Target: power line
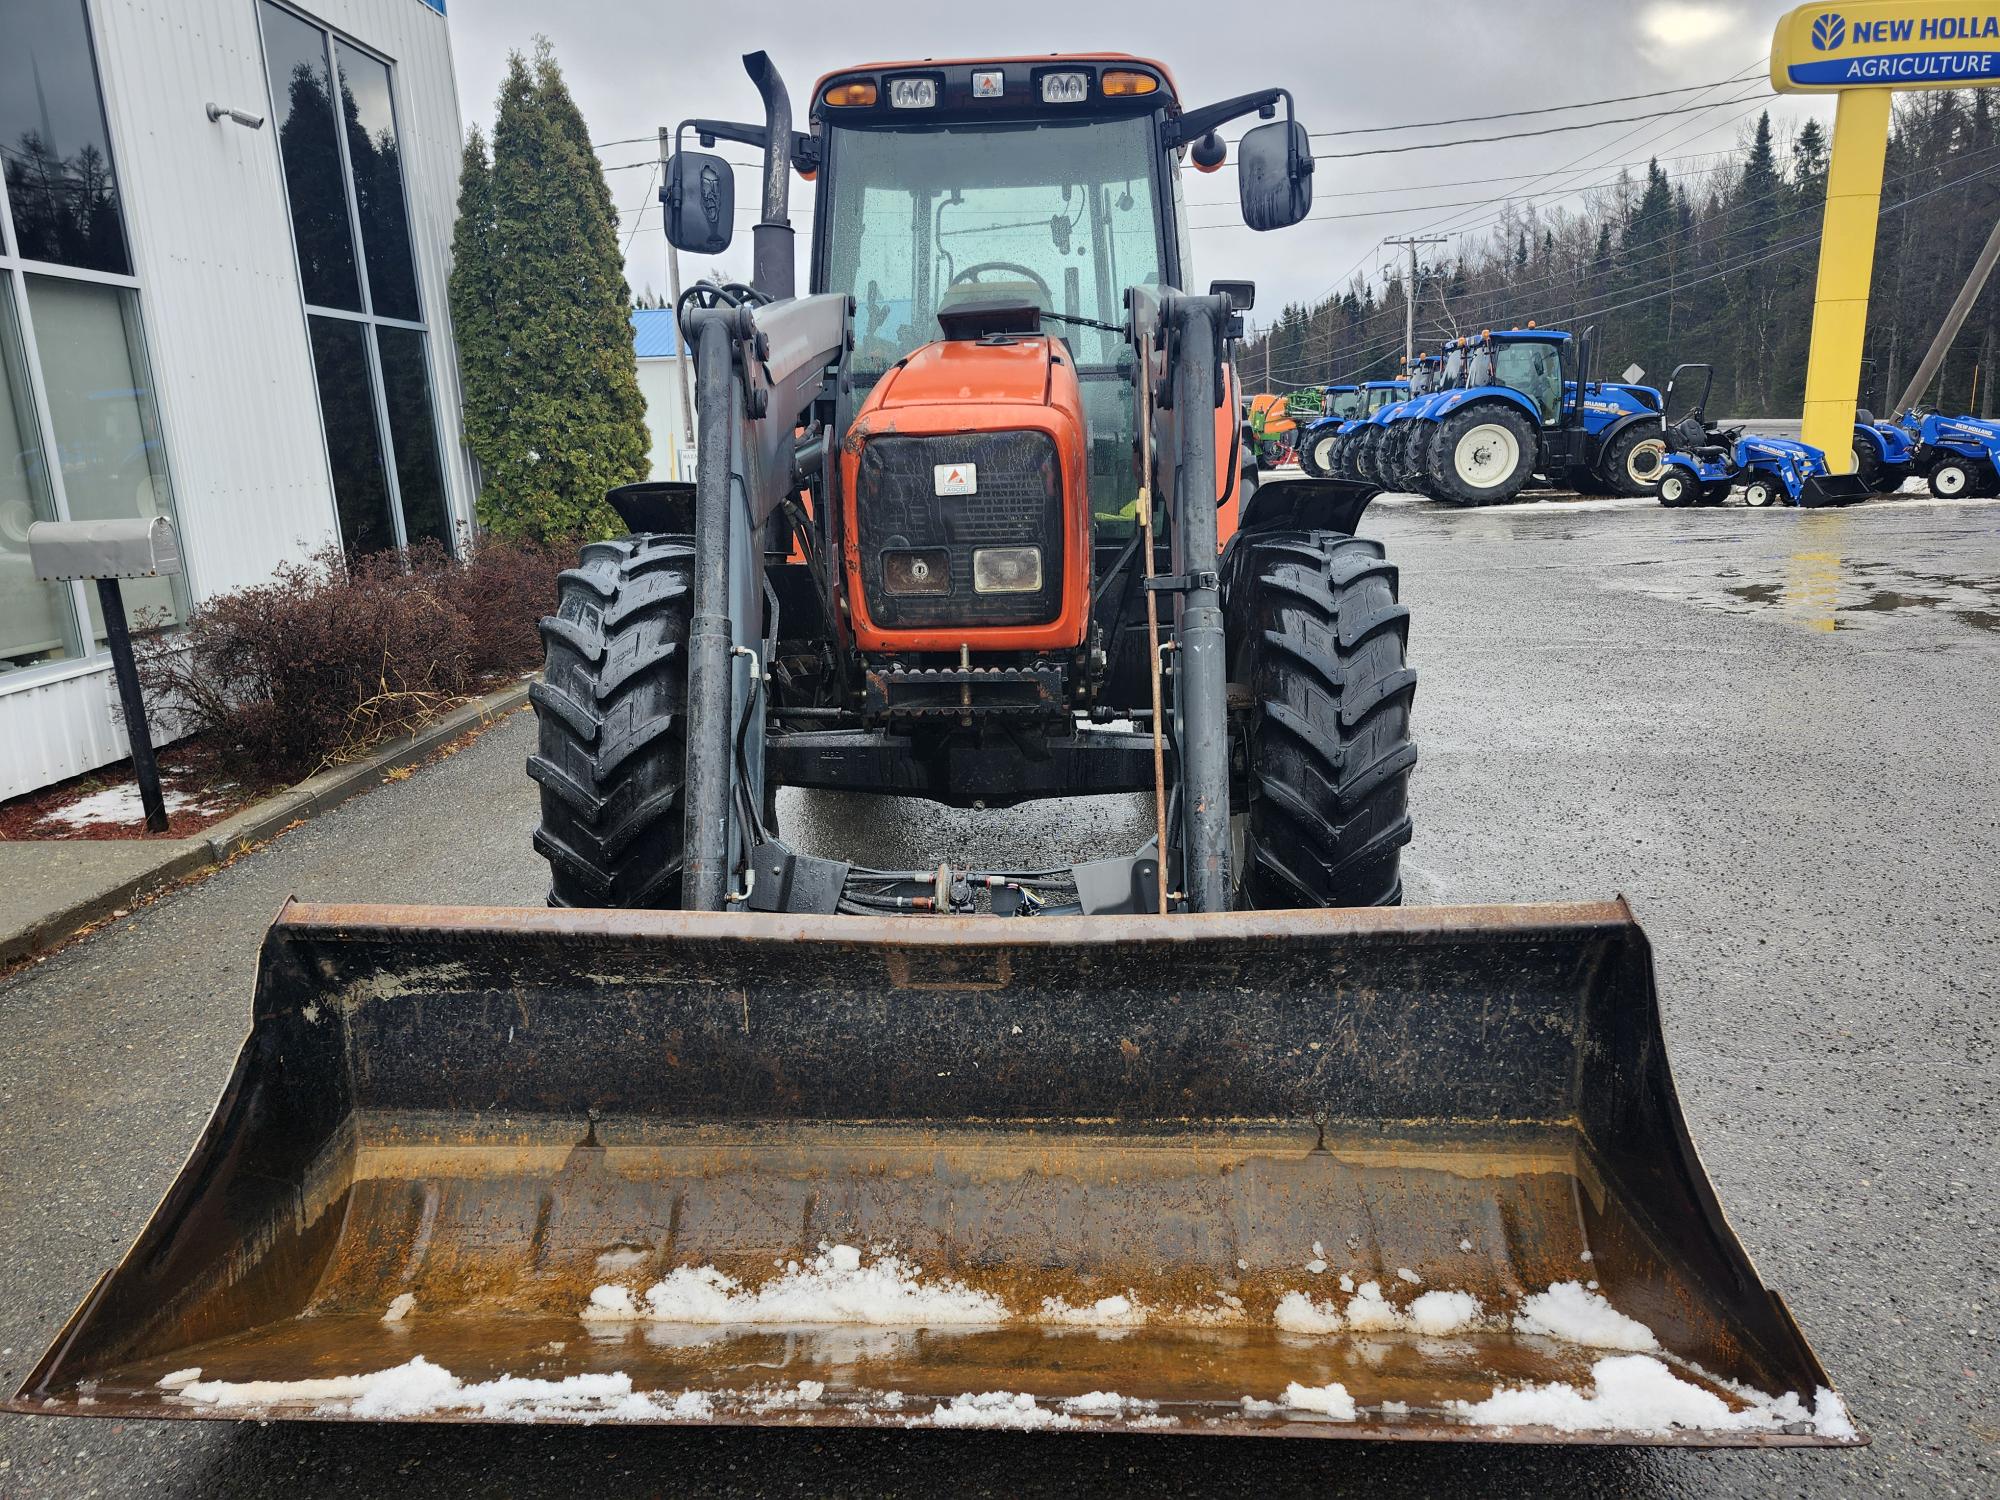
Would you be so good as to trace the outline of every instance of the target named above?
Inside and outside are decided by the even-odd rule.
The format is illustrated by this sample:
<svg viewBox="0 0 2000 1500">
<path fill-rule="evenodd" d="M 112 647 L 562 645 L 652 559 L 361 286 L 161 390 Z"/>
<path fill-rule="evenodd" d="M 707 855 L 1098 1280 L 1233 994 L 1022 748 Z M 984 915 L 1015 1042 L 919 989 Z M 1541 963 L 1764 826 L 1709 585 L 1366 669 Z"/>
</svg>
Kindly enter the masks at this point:
<svg viewBox="0 0 2000 1500">
<path fill-rule="evenodd" d="M 1741 252 L 1701 275 L 1680 281 L 1670 274 L 1641 281 L 1637 287 L 1664 287 L 1646 295 L 1575 309 L 1549 326 L 1578 323 L 1686 291 L 1717 279 L 1762 265 L 1815 244 L 1821 237 L 1818 231 L 1791 238 L 1758 252 Z M 1894 213 L 1938 195 L 2000 174 L 2000 163 L 1995 163 L 1881 207 L 1881 214 Z M 1482 308 L 1482 321 L 1492 324 L 1547 320 L 1562 309 L 1548 306 L 1533 311 L 1509 310 L 1508 304 L 1522 300 L 1503 290 L 1498 305 Z M 1366 342 L 1350 359 L 1372 356 L 1335 381 L 1357 377 L 1392 355 L 1399 340 L 1380 338 Z M 1930 173 L 1935 167 L 1923 167 L 1901 175 L 1898 181 Z M 1782 215 L 1758 222 L 1771 223 L 1793 215 Z M 1320 385 L 1328 381 L 1298 383 Z"/>
<path fill-rule="evenodd" d="M 1320 139 L 1403 131 L 1523 117 L 1631 102 L 1693 92 L 1701 92 L 1744 80 L 1734 76 L 1714 82 L 1551 106 L 1403 124 L 1309 132 L 1312 139 Z M 1615 123 L 1610 120 L 1591 123 Z"/>
<path fill-rule="evenodd" d="M 1698 107 L 1682 106 L 1671 110 L 1503 133 L 1490 136 L 1463 138 L 1438 142 L 1368 148 L 1354 151 L 1330 153 L 1315 153 L 1315 161 L 1350 159 L 1361 157 L 1434 150 L 1462 146 L 1489 144 L 1597 128 L 1612 125 L 1651 121 L 1690 113 L 1693 109 L 1705 110 L 1742 102 L 1757 95 L 1746 94 L 1736 98 Z"/>
</svg>

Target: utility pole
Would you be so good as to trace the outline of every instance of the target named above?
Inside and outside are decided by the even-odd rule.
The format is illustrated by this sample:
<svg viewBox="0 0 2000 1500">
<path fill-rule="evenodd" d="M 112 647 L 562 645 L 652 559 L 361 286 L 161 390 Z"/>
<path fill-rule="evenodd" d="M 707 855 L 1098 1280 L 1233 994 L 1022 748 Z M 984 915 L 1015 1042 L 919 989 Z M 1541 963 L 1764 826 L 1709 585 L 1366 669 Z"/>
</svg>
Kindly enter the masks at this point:
<svg viewBox="0 0 2000 1500">
<path fill-rule="evenodd" d="M 1979 297 L 2000 254 L 2000 220 L 1997 220 L 1958 295 L 1902 396 L 1890 414 L 1891 418 L 1911 408 L 1920 398 L 1936 374 L 1966 318 Z"/>
<path fill-rule="evenodd" d="M 1442 236 L 1419 237 L 1412 236 L 1387 239 L 1386 244 L 1407 246 L 1409 256 L 1409 278 L 1406 284 L 1406 309 L 1405 370 L 1412 370 L 1416 364 L 1415 329 L 1415 312 L 1419 275 L 1418 248 L 1423 245 L 1448 243 L 1447 238 Z"/>
<path fill-rule="evenodd" d="M 683 437 L 686 445 L 692 447 L 695 441 L 691 390 L 692 378 L 685 336 L 677 321 L 682 291 L 677 250 L 669 237 L 665 243 L 670 289 Z M 668 127 L 660 127 L 658 133 L 661 165 L 660 174 L 664 231 L 667 161 L 671 154 L 672 136 Z M 675 468 L 678 475 L 679 453 L 675 452 Z"/>
</svg>

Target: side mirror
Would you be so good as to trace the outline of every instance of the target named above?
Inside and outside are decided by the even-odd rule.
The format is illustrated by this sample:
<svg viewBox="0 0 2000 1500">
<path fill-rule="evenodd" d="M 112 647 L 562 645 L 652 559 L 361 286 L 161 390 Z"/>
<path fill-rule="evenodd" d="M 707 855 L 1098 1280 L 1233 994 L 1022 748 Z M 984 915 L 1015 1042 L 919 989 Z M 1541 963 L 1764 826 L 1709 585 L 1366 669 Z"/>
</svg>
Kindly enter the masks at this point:
<svg viewBox="0 0 2000 1500">
<path fill-rule="evenodd" d="M 666 235 L 673 247 L 693 254 L 716 255 L 727 248 L 732 238 L 734 215 L 734 172 L 726 160 L 717 154 L 682 150 L 669 157 L 666 186 L 661 191 Z"/>
<path fill-rule="evenodd" d="M 1244 222 L 1251 228 L 1262 232 L 1300 223 L 1311 207 L 1313 162 L 1307 131 L 1295 119 L 1261 125 L 1247 132 L 1237 146 L 1239 196 Z"/>
</svg>

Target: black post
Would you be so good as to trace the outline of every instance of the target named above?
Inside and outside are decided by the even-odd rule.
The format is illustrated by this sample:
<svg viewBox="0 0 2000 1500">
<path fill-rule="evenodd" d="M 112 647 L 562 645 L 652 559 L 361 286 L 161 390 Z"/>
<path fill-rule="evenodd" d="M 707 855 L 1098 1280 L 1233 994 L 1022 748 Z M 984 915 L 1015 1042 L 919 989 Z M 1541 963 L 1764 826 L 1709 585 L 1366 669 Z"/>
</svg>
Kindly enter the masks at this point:
<svg viewBox="0 0 2000 1500">
<path fill-rule="evenodd" d="M 1219 587 L 1215 422 L 1222 329 L 1230 311 L 1226 297 L 1179 296 L 1168 300 L 1166 318 L 1178 331 L 1179 353 L 1174 378 L 1180 464 L 1173 513 L 1178 530 L 1177 565 L 1189 581 L 1181 606 L 1174 671 L 1174 702 L 1181 755 L 1184 844 L 1184 889 L 1192 911 L 1227 911 L 1231 901 L 1226 645 Z"/>
<path fill-rule="evenodd" d="M 761 94 L 765 112 L 766 136 L 759 221 L 753 228 L 753 285 L 771 300 L 787 300 L 795 295 L 794 231 L 788 217 L 788 198 L 791 167 L 792 117 L 788 92 L 768 54 L 762 51 L 744 55 L 743 64 Z"/>
<path fill-rule="evenodd" d="M 168 826 L 155 753 L 153 749 L 124 610 L 120 583 L 117 578 L 98 578 L 96 584 L 109 649 L 148 830 L 155 833 L 167 832 Z"/>
<path fill-rule="evenodd" d="M 720 911 L 727 905 L 729 849 L 728 831 L 733 773 L 730 755 L 734 636 L 729 607 L 733 442 L 737 384 L 732 369 L 732 309 L 701 309 L 690 316 L 696 342 L 698 424 L 693 617 L 689 645 L 689 684 L 687 705 L 683 909 Z"/>
</svg>

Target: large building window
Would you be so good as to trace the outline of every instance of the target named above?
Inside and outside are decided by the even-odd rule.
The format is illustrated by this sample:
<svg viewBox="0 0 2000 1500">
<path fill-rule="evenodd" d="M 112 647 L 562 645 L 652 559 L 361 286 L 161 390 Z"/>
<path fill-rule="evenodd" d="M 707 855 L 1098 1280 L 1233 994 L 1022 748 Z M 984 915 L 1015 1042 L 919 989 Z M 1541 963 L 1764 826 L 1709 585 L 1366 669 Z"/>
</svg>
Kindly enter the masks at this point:
<svg viewBox="0 0 2000 1500">
<path fill-rule="evenodd" d="M 428 365 L 426 327 L 415 272 L 390 65 L 274 0 L 260 0 L 267 69 L 342 542 L 351 551 L 370 551 L 429 538 L 452 544 Z"/>
<path fill-rule="evenodd" d="M 103 642 L 96 593 L 86 585 L 37 583 L 25 548 L 27 528 L 36 520 L 173 516 L 172 496 L 140 318 L 140 303 L 84 0 L 6 0 L 0 7 L 0 372 L 0 681 L 23 670 L 85 656 Z M 134 627 L 184 616 L 185 585 L 177 579 L 129 584 L 123 594 Z"/>
</svg>

